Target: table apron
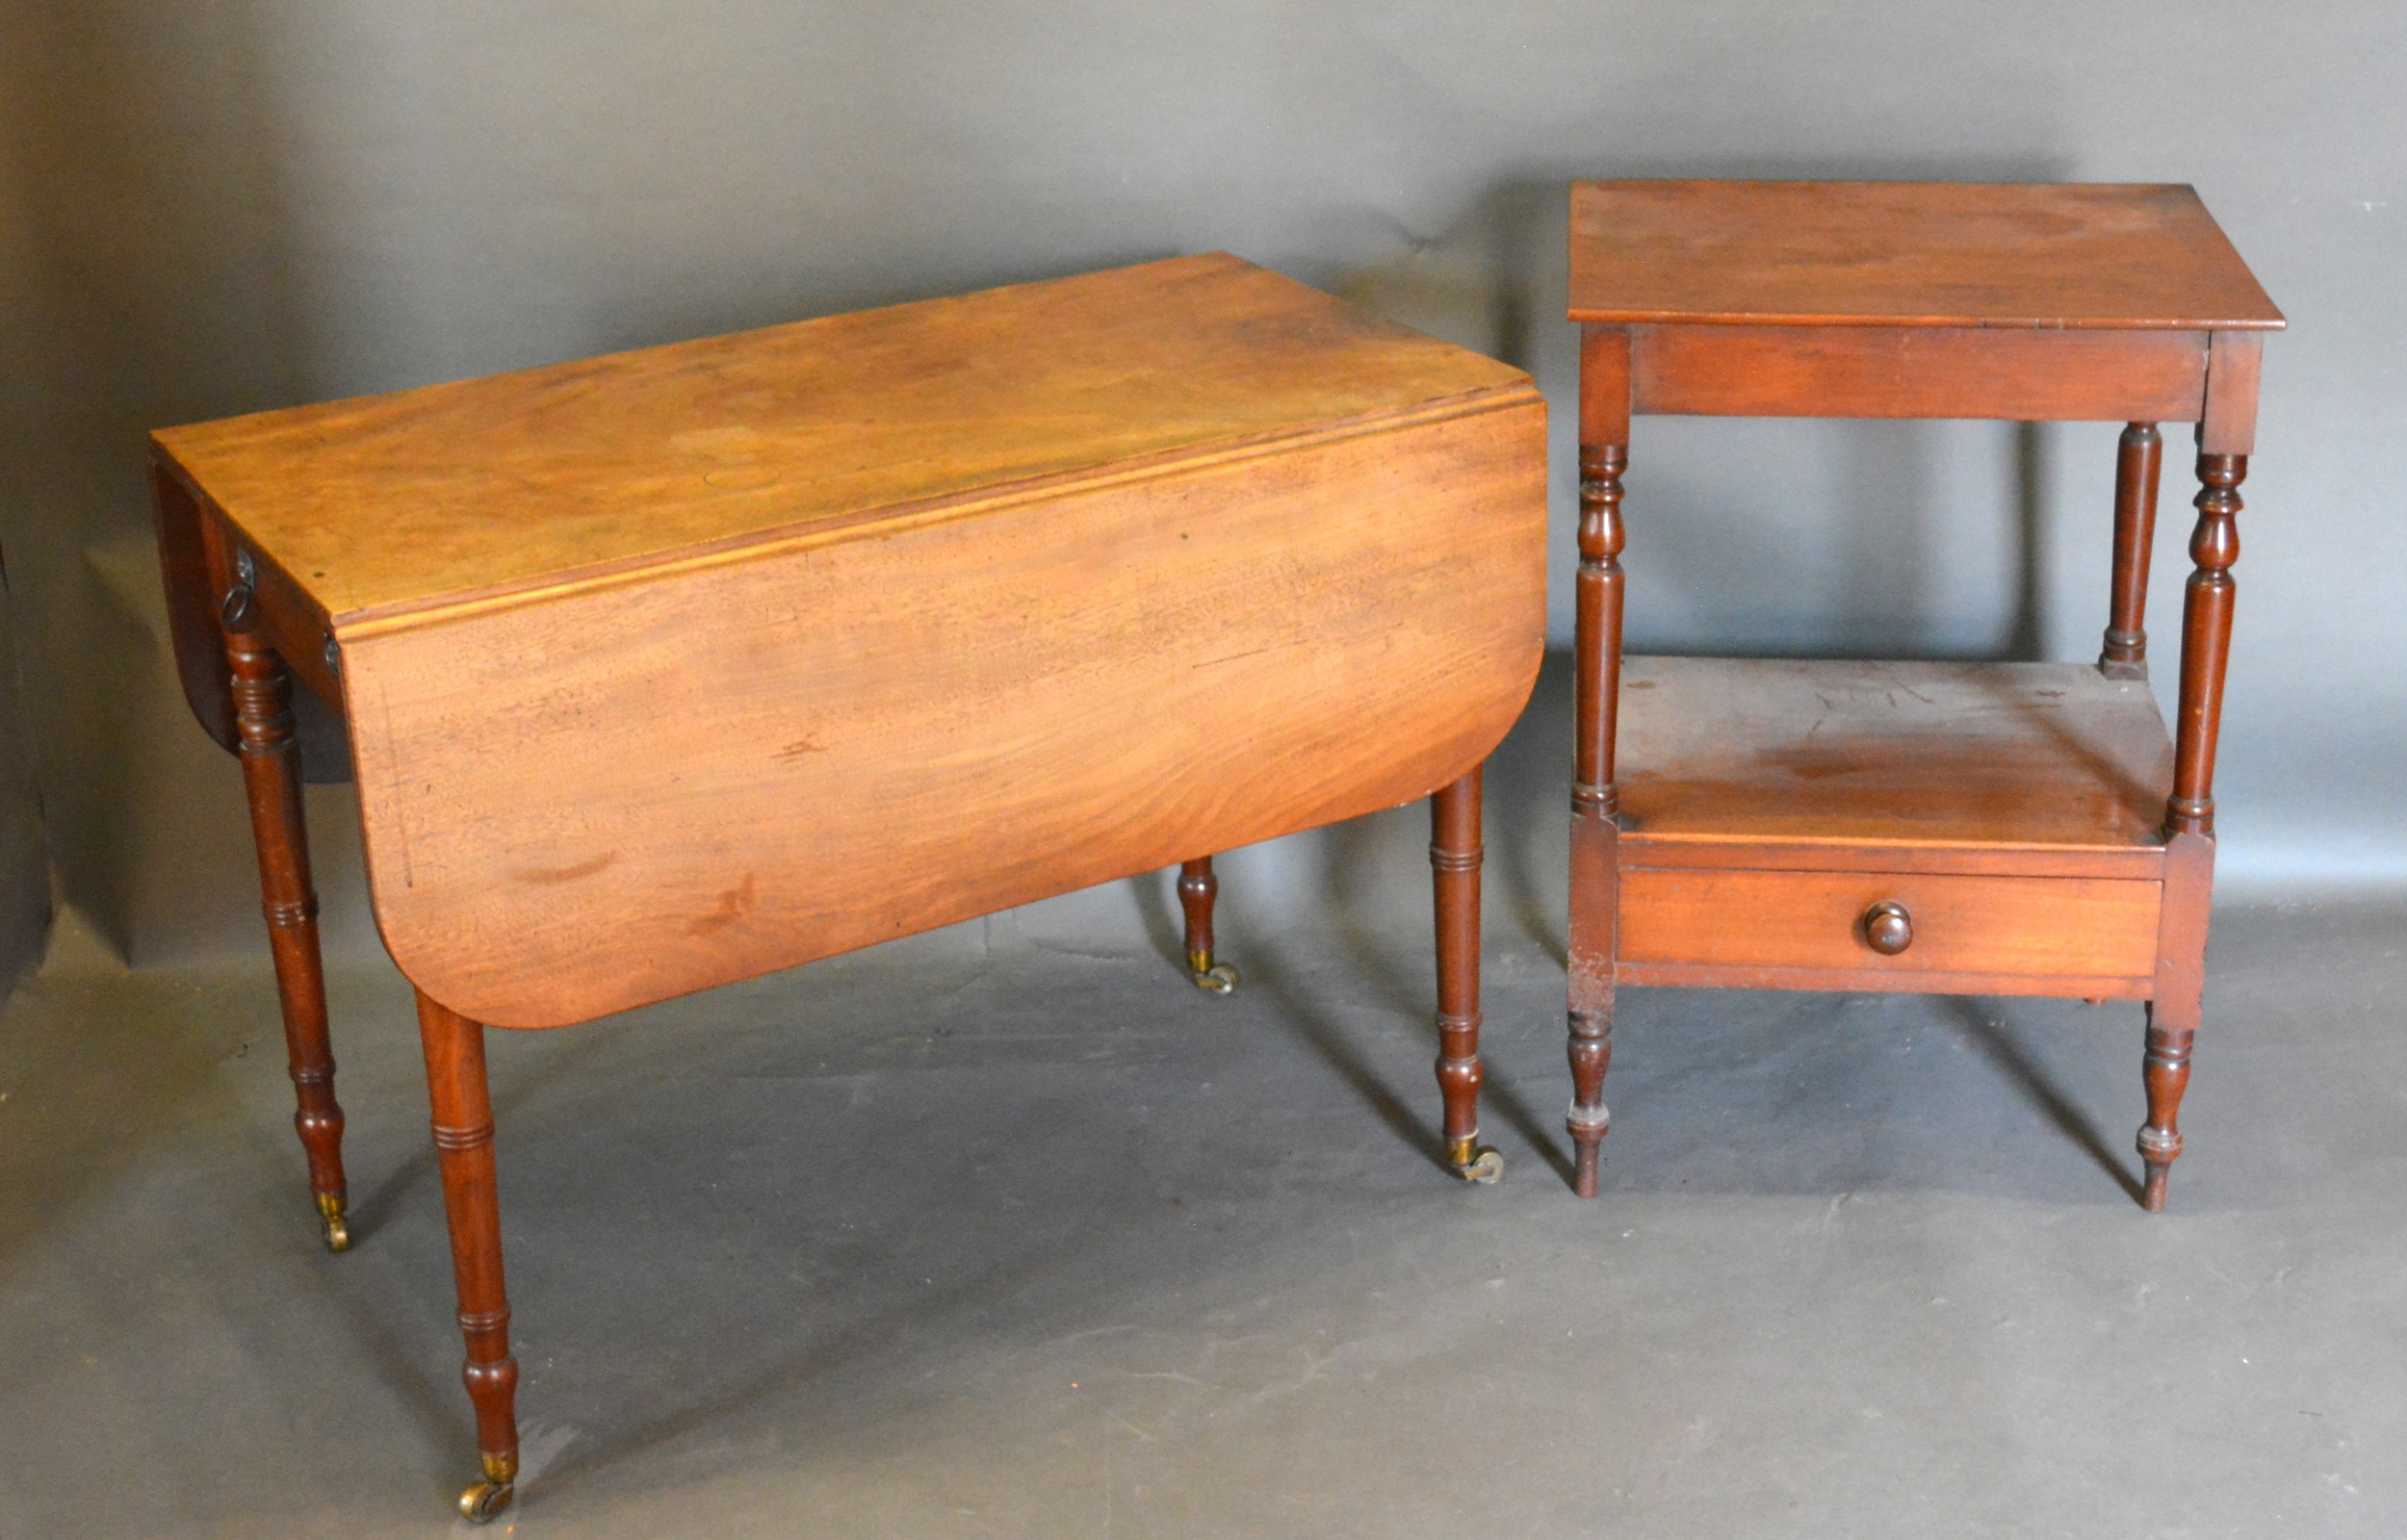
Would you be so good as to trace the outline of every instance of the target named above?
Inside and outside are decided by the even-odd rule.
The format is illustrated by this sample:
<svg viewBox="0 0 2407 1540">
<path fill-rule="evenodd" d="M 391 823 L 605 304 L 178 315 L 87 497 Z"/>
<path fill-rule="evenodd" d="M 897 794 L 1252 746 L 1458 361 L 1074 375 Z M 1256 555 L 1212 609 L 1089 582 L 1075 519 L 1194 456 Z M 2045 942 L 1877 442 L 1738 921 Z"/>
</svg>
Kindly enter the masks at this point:
<svg viewBox="0 0 2407 1540">
<path fill-rule="evenodd" d="M 1638 413 L 1670 415 L 2049 421 L 2196 422 L 2205 408 L 2209 333 L 2179 331 L 1695 324 L 1632 326 L 1632 405 Z"/>
</svg>

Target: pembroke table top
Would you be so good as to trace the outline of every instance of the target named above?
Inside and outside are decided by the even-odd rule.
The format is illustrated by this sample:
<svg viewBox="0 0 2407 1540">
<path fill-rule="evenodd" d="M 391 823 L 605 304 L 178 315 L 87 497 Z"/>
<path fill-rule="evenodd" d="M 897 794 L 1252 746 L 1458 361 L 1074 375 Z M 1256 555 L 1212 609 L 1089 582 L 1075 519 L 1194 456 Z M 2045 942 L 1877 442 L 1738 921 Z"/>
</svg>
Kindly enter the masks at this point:
<svg viewBox="0 0 2407 1540">
<path fill-rule="evenodd" d="M 158 448 L 347 636 L 355 627 L 757 542 L 854 530 L 1188 456 L 1391 421 L 1485 392 L 1529 394 L 1520 371 L 1366 316 L 1323 293 L 1218 252 L 160 431 Z"/>
</svg>

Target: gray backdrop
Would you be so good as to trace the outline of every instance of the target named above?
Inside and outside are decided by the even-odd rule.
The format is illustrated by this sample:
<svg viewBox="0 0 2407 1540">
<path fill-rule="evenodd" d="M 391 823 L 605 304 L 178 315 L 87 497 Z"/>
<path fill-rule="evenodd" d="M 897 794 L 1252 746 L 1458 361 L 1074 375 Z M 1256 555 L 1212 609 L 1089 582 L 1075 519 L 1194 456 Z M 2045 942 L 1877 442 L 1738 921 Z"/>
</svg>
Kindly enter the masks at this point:
<svg viewBox="0 0 2407 1540">
<path fill-rule="evenodd" d="M 187 721 L 168 665 L 140 472 L 143 428 L 1201 249 L 1224 247 L 1533 370 L 1556 406 L 1556 637 L 1567 637 L 1573 333 L 1562 321 L 1564 182 L 1574 175 L 1867 176 L 2193 181 L 2293 323 L 2269 348 L 2221 776 L 2226 881 L 2260 889 L 2406 881 L 2407 605 L 2388 590 L 2406 563 L 2400 282 L 2407 240 L 2407 8 L 2394 4 L 1645 4 L 1051 0 L 1007 6 L 676 0 L 230 0 L 10 2 L 0 17 L 0 270 L 6 282 L 0 489 L 17 643 L 61 892 L 137 962 L 256 954 L 256 896 L 234 767 Z M 1651 421 L 1638 428 L 1629 481 L 1631 643 L 1643 648 L 2090 657 L 2104 609 L 2113 427 Z M 311 793 L 333 948 L 372 949 L 345 790 Z M 2187 443 L 2172 443 L 2152 618 L 2168 636 L 2186 566 Z M 1 841 L 0 966 L 32 944 L 39 846 Z M 21 740 L 0 755 L 0 830 L 26 828 Z M 23 737 L 1 686 L 0 732 Z"/>
</svg>

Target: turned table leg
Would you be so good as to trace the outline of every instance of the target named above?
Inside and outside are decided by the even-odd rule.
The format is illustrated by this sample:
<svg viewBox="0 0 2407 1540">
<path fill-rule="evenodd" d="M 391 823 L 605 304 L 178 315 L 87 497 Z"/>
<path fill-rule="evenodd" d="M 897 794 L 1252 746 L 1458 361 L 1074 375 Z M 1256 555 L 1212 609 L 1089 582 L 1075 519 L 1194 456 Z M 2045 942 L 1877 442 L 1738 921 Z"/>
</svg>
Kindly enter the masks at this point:
<svg viewBox="0 0 2407 1540">
<path fill-rule="evenodd" d="M 505 1290 L 491 1116 L 482 1028 L 420 993 L 418 1008 L 458 1301 L 458 1321 L 467 1348 L 463 1378 L 476 1411 L 482 1478 L 462 1492 L 459 1511 L 472 1522 L 483 1523 L 511 1502 L 518 1467 L 519 1442 L 513 1410 L 518 1369 L 508 1344 L 509 1312 Z"/>
<path fill-rule="evenodd" d="M 2199 1018 L 2213 845 L 2212 779 L 2236 595 L 2231 570 L 2240 551 L 2237 520 L 2243 504 L 2238 491 L 2248 471 L 2245 454 L 2200 454 L 2198 518 L 2189 548 L 2194 566 L 2186 593 L 2173 789 L 2167 807 L 2164 897 L 2156 994 L 2149 1006 L 2142 1071 L 2149 1115 L 2136 1139 L 2145 1172 L 2142 1203 L 2150 1212 L 2163 1209 L 2170 1168 L 2184 1148 L 2177 1115 L 2188 1079 L 2193 1040 Z"/>
<path fill-rule="evenodd" d="M 1571 812 L 1567 1050 L 1574 1090 L 1566 1124 L 1575 1149 L 1574 1191 L 1580 1197 L 1593 1197 L 1598 1190 L 1600 1144 L 1611 1123 L 1602 1089 L 1611 1055 L 1618 920 L 1616 743 L 1624 589 L 1618 557 L 1624 547 L 1621 508 L 1630 414 L 1630 339 L 1627 330 L 1591 325 L 1583 333 L 1580 397 L 1581 429 L 1575 652 L 1575 758 Z"/>
<path fill-rule="evenodd" d="M 311 1186 L 326 1246 L 337 1253 L 348 1248 L 347 1188 L 341 1151 L 344 1116 L 335 1098 L 324 982 L 304 822 L 302 779 L 290 705 L 290 675 L 283 661 L 263 637 L 246 626 L 251 598 L 246 584 L 237 584 L 225 603 L 225 639 L 241 763 L 246 788 L 297 1109 L 296 1125 L 308 1161 Z"/>
<path fill-rule="evenodd" d="M 1192 982 L 1200 988 L 1223 997 L 1232 992 L 1241 980 L 1234 965 L 1214 961 L 1213 915 L 1218 889 L 1211 856 L 1182 862 L 1178 887 L 1184 917 L 1186 961 Z"/>
<path fill-rule="evenodd" d="M 2144 617 L 2161 467 L 2161 437 L 2154 424 L 2132 423 L 2122 432 L 2118 452 L 2110 614 L 2099 661 L 2101 672 L 2112 679 L 2144 680 L 2147 676 Z"/>
<path fill-rule="evenodd" d="M 1501 1178 L 1504 1163 L 1500 1152 L 1478 1145 L 1478 1097 L 1484 1076 L 1479 1057 L 1479 1039 L 1483 1020 L 1480 1003 L 1482 822 L 1482 767 L 1475 767 L 1459 781 L 1435 792 L 1431 798 L 1433 887 L 1435 904 L 1439 1052 L 1436 1069 L 1443 1105 L 1442 1135 L 1447 1164 L 1464 1179 L 1488 1185 Z"/>
</svg>

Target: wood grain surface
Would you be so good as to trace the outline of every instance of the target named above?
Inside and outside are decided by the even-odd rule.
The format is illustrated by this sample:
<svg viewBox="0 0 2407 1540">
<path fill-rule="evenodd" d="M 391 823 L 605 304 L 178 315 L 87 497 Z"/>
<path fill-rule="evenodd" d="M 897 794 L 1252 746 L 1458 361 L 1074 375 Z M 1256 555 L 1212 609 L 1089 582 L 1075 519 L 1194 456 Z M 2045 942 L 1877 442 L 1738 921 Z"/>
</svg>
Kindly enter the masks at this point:
<svg viewBox="0 0 2407 1540">
<path fill-rule="evenodd" d="M 2040 973 L 1984 973 L 1868 969 L 1852 967 L 1815 968 L 1681 962 L 1625 962 L 1618 966 L 1620 983 L 1651 988 L 1817 990 L 1834 992 L 1889 992 L 1961 995 L 2028 996 L 2095 1000 L 2113 999 L 2146 1000 L 2152 988 L 2147 978 Z"/>
<path fill-rule="evenodd" d="M 1865 974 L 2031 975 L 2122 980 L 2142 994 L 2155 967 L 2161 884 L 2148 881 L 1944 875 L 1918 873 L 1709 870 L 1686 871 L 1625 867 L 1620 874 L 1620 962 L 1847 971 Z M 1863 919 L 1871 906 L 1885 901 L 1901 904 L 1911 915 L 1912 940 L 1894 957 L 1875 950 L 1865 938 Z"/>
<path fill-rule="evenodd" d="M 2281 328 L 2284 320 L 2188 186 L 1643 180 L 1574 182 L 1571 189 L 1569 318 L 1581 321 L 2226 330 Z"/>
<path fill-rule="evenodd" d="M 2159 849 L 2164 799 L 2171 786 L 2171 742 L 2146 683 L 2105 679 L 2090 665 L 1631 657 L 1624 662 L 1619 735 L 1623 863 L 1678 864 L 1677 845 L 1775 843 L 2109 853 Z"/>
<path fill-rule="evenodd" d="M 2035 421 L 2197 421 L 2208 397 L 2209 334 L 2179 331 L 2050 331 L 1994 328 L 1682 325 L 1634 327 L 1634 410 L 1644 414 Z"/>
<path fill-rule="evenodd" d="M 1222 253 L 882 309 L 396 393 L 164 430 L 153 437 L 162 456 L 270 562 L 289 575 L 346 644 L 357 624 L 777 539 L 1126 472 L 1151 460 L 1373 422 L 1482 393 L 1530 389 L 1519 371 L 1358 312 L 1328 295 Z"/>
<path fill-rule="evenodd" d="M 364 631 L 345 649 L 367 855 L 378 920 L 395 960 L 424 992 L 470 1018 L 506 1027 L 561 1025 L 1414 799 L 1458 780 L 1502 737 L 1533 685 L 1544 632 L 1544 405 L 1524 383 L 1440 418 L 1185 463 L 1052 497 L 746 554 L 643 581 L 606 585 Z"/>
</svg>

